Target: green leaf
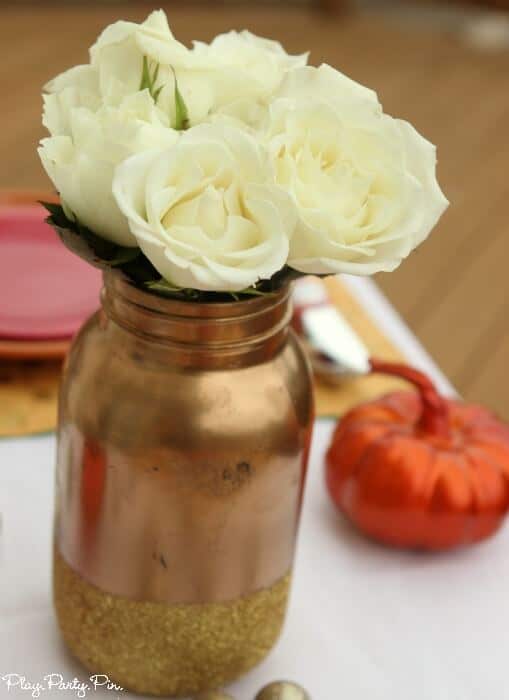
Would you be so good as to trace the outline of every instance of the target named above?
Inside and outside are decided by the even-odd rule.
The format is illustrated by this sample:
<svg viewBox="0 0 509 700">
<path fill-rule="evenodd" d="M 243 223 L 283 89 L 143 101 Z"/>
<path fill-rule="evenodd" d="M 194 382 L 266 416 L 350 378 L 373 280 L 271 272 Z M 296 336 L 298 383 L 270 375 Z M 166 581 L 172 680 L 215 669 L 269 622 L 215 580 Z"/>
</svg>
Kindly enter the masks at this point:
<svg viewBox="0 0 509 700">
<path fill-rule="evenodd" d="M 155 103 L 157 103 L 164 85 L 156 86 L 160 70 L 160 64 L 156 63 L 152 72 L 150 68 L 148 59 L 146 55 L 143 56 L 142 71 L 139 90 L 149 89 L 148 90 Z M 175 119 L 174 128 L 179 131 L 189 129 L 189 116 L 187 106 L 183 97 L 179 89 L 175 69 L 171 68 L 174 78 Z"/>
<path fill-rule="evenodd" d="M 152 83 L 148 63 L 148 59 L 146 55 L 144 55 L 143 58 L 142 71 L 142 75 L 139 90 L 141 91 L 147 88 L 152 95 Z"/>
<path fill-rule="evenodd" d="M 142 73 L 139 90 L 147 89 L 156 104 L 164 84 L 157 88 L 156 87 L 156 83 L 158 79 L 160 68 L 160 64 L 156 63 L 151 75 L 151 72 L 147 56 L 143 55 Z"/>
<path fill-rule="evenodd" d="M 68 220 L 62 206 L 59 204 L 51 203 L 42 201 L 38 201 L 48 212 L 52 220 L 51 225 L 55 224 L 59 226 L 67 226 Z"/>
<path fill-rule="evenodd" d="M 162 278 L 154 281 L 147 281 L 145 286 L 152 290 L 165 294 L 170 294 L 181 293 L 183 290 L 183 288 L 173 285 L 168 282 Z"/>
<path fill-rule="evenodd" d="M 240 301 L 249 297 L 271 295 L 302 274 L 286 266 L 269 279 L 238 292 L 213 292 L 179 287 L 164 280 L 139 248 L 130 248 L 118 245 L 101 237 L 79 222 L 76 218 L 70 220 L 60 204 L 40 202 L 48 212 L 47 223 L 53 227 L 67 248 L 94 266 L 103 269 L 118 269 L 140 288 L 144 288 L 163 297 L 202 303 L 227 303 L 233 301 Z"/>
<path fill-rule="evenodd" d="M 205 291 L 188 288 L 179 287 L 167 281 L 162 278 L 158 278 L 160 279 L 145 281 L 144 286 L 151 291 L 164 297 L 198 302 L 201 303 L 227 303 L 233 301 L 241 301 L 256 296 L 263 297 L 274 293 L 274 290 L 264 290 L 256 288 L 255 286 L 247 288 L 238 292 L 223 292 Z"/>
<path fill-rule="evenodd" d="M 175 130 L 180 131 L 188 129 L 190 125 L 187 106 L 178 87 L 178 82 L 175 70 L 172 67 L 174 78 L 175 90 L 174 88 L 175 108 L 175 122 L 174 126 Z"/>
<path fill-rule="evenodd" d="M 160 64 L 158 62 L 155 67 L 152 79 L 152 83 L 154 86 L 157 81 L 159 73 L 160 68 Z M 160 87 L 159 90 L 161 89 Z"/>
<path fill-rule="evenodd" d="M 246 296 L 265 296 L 267 293 L 255 287 L 250 287 L 245 289 L 238 293 L 239 295 Z"/>
<path fill-rule="evenodd" d="M 287 266 L 285 266 L 277 272 L 268 280 L 259 283 L 256 288 L 263 293 L 275 292 L 286 286 L 298 278 L 303 276 L 304 274 Z"/>
<path fill-rule="evenodd" d="M 139 286 L 144 286 L 147 282 L 159 280 L 160 275 L 154 267 L 141 251 L 140 252 L 139 256 L 128 262 L 124 263 L 121 267 L 123 273 Z"/>
<path fill-rule="evenodd" d="M 50 214 L 46 220 L 48 224 L 52 226 L 66 247 L 74 253 L 94 266 L 103 269 L 122 267 L 127 263 L 131 262 L 141 255 L 141 251 L 136 247 L 132 248 L 118 245 L 96 234 L 81 224 L 77 219 L 73 221 L 67 217 L 62 206 L 48 203 L 42 203 Z"/>
<path fill-rule="evenodd" d="M 179 287 L 168 282 L 162 278 L 145 282 L 144 286 L 151 291 L 168 298 L 172 298 L 184 300 L 200 300 L 203 293 L 197 290 Z"/>
</svg>

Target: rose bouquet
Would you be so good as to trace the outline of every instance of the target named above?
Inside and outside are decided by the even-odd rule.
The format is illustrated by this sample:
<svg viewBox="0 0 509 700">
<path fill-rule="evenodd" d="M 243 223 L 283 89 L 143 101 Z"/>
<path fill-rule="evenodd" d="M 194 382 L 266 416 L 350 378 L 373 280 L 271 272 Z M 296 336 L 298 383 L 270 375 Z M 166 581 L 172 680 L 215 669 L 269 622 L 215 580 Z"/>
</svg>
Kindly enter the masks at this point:
<svg viewBox="0 0 509 700">
<path fill-rule="evenodd" d="M 296 275 L 347 273 L 365 275 L 392 270 L 428 236 L 448 204 L 436 180 L 436 149 L 408 123 L 385 115 L 375 93 L 328 66 L 307 66 L 307 55 L 289 56 L 277 42 L 259 38 L 246 31 L 219 35 L 210 44 L 195 42 L 191 50 L 174 38 L 163 11 L 155 11 L 141 24 L 121 21 L 107 27 L 90 50 L 90 63 L 72 68 L 51 81 L 45 88 L 43 122 L 51 135 L 40 142 L 39 155 L 61 198 L 61 206 L 50 206 L 50 222 L 70 248 L 100 267 L 117 267 L 136 284 L 161 294 L 198 298 L 270 292 Z"/>
</svg>

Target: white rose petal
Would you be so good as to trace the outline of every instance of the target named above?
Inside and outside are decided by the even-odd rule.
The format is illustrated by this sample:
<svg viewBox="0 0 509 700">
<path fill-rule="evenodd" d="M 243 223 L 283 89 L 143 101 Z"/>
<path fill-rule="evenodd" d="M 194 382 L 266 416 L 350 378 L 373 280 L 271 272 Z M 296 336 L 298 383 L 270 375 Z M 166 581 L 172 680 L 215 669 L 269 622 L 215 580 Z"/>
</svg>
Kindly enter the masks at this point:
<svg viewBox="0 0 509 700">
<path fill-rule="evenodd" d="M 99 87 L 99 80 L 97 72 L 94 68 L 88 65 L 82 65 L 73 68 L 61 74 L 47 84 L 44 89 L 46 93 L 43 97 L 44 105 L 43 124 L 53 136 L 58 135 L 68 135 L 70 130 L 70 112 L 77 107 L 83 107 L 95 111 L 101 106 L 102 102 Z"/>
<path fill-rule="evenodd" d="M 289 240 L 295 224 L 295 210 L 290 198 L 273 183 L 273 176 L 265 151 L 253 138 L 243 131 L 222 125 L 203 125 L 188 132 L 170 149 L 160 152 L 148 152 L 130 158 L 117 168 L 113 188 L 115 198 L 142 250 L 165 280 L 181 287 L 215 291 L 240 291 L 263 279 L 268 279 L 285 265 L 288 256 Z"/>
<path fill-rule="evenodd" d="M 112 193 L 112 183 L 115 167 L 132 154 L 153 148 L 160 148 L 174 143 L 178 137 L 178 133 L 160 123 L 159 113 L 148 93 L 145 91 L 126 98 L 118 108 L 103 106 L 96 113 L 84 108 L 75 108 L 69 114 L 68 135 L 57 135 L 42 140 L 39 153 L 44 166 L 66 206 L 72 211 L 79 221 L 98 235 L 122 245 L 136 246 L 136 240 L 131 234 L 126 220 L 118 208 Z"/>
<path fill-rule="evenodd" d="M 259 37 L 247 31 L 238 32 L 232 31 L 216 37 L 210 44 L 195 41 L 193 54 L 211 69 L 209 79 L 214 84 L 214 97 L 213 112 L 223 113 L 249 125 L 254 126 L 258 125 L 265 115 L 267 103 L 281 84 L 287 74 L 294 69 L 306 65 L 308 54 L 293 56 L 286 53 L 280 43 Z"/>
<path fill-rule="evenodd" d="M 237 85 L 241 90 L 249 87 L 260 97 L 268 98 L 276 91 L 289 71 L 306 65 L 308 54 L 293 56 L 286 53 L 280 43 L 259 37 L 246 30 L 241 32 L 232 31 L 219 35 L 209 44 L 194 41 L 194 54 L 212 63 L 212 65 L 231 69 L 231 76 L 236 74 L 239 84 L 242 80 L 244 84 Z M 226 95 L 230 95 L 232 91 L 232 85 L 226 84 L 222 86 Z M 234 89 L 234 98 L 239 98 L 239 92 L 235 84 Z M 231 98 L 225 96 L 224 100 Z"/>
<path fill-rule="evenodd" d="M 381 112 L 381 108 L 376 92 L 358 83 L 325 63 L 319 67 L 306 66 L 288 73 L 278 93 L 277 98 L 285 97 L 303 100 L 318 100 L 322 99 L 330 103 L 343 107 L 350 102 L 355 102 L 358 110 L 360 103 L 364 103 L 366 108 L 371 107 L 370 111 Z"/>
<path fill-rule="evenodd" d="M 307 67 L 289 73 L 271 107 L 267 130 L 267 142 L 273 159 L 277 181 L 292 197 L 300 215 L 291 245 L 288 265 L 304 273 L 327 274 L 341 272 L 364 275 L 395 269 L 406 256 L 428 236 L 448 204 L 436 180 L 436 149 L 409 125 L 383 114 L 375 93 L 355 83 L 327 65 L 318 69 Z"/>
</svg>

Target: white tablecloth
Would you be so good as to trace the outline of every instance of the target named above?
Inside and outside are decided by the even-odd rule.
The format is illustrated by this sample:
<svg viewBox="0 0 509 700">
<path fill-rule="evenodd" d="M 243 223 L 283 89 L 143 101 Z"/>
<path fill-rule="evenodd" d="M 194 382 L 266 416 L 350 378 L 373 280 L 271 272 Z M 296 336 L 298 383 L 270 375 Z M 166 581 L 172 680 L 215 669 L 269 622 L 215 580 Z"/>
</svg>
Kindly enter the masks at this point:
<svg viewBox="0 0 509 700">
<path fill-rule="evenodd" d="M 509 656 L 509 528 L 484 545 L 450 554 L 430 555 L 394 552 L 364 540 L 334 511 L 323 485 L 323 456 L 334 423 L 320 420 L 316 428 L 302 522 L 292 598 L 285 631 L 274 652 L 260 667 L 230 688 L 239 700 L 252 700 L 262 684 L 285 677 L 296 680 L 309 689 L 314 700 L 503 700 L 509 696 L 505 670 Z M 75 677 L 88 681 L 87 674 L 67 655 L 57 632 L 50 601 L 51 526 L 53 502 L 54 436 L 0 441 L 0 507 L 3 519 L 0 584 L 0 698 L 31 698 L 32 691 L 14 687 L 8 691 L 3 675 L 24 676 L 27 682 L 43 685 L 40 698 L 78 698 L 76 691 L 48 690 L 44 676 L 60 673 L 68 683 Z M 429 371 L 444 390 L 453 390 L 370 281 L 350 280 L 355 293 L 414 363 Z M 88 690 L 86 698 L 109 700 L 132 697 L 127 693 Z"/>
</svg>

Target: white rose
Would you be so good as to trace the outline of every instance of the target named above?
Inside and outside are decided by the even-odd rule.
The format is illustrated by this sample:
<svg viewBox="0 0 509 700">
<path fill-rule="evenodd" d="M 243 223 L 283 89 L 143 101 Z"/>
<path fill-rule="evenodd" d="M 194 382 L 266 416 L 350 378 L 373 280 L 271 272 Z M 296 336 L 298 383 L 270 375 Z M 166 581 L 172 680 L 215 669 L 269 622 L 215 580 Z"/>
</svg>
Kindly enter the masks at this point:
<svg viewBox="0 0 509 700">
<path fill-rule="evenodd" d="M 212 112 L 224 113 L 251 125 L 257 125 L 265 114 L 267 102 L 279 87 L 289 71 L 306 65 L 308 54 L 294 56 L 287 54 L 279 42 L 261 38 L 245 30 L 241 32 L 232 31 L 218 36 L 209 44 L 201 42 L 194 42 L 193 54 L 211 69 L 209 80 L 214 84 L 214 102 Z"/>
<path fill-rule="evenodd" d="M 142 24 L 122 21 L 116 22 L 105 29 L 90 50 L 91 64 L 98 72 L 101 93 L 106 101 L 114 103 L 140 89 L 144 57 L 146 57 L 151 75 L 157 70 L 156 89 L 161 88 L 157 101 L 158 106 L 175 122 L 175 75 L 180 90 L 187 107 L 191 124 L 202 122 L 211 111 L 214 99 L 214 88 L 208 76 L 209 66 L 186 47 L 175 39 L 168 25 L 167 17 L 161 9 L 151 13 Z"/>
<path fill-rule="evenodd" d="M 41 141 L 39 152 L 43 164 L 67 208 L 71 210 L 78 220 L 98 235 L 125 246 L 136 246 L 136 240 L 130 232 L 127 222 L 118 208 L 112 193 L 112 183 L 115 167 L 131 154 L 155 148 L 162 148 L 175 142 L 179 133 L 162 125 L 159 111 L 146 90 L 125 98 L 118 107 L 103 106 L 95 112 L 83 107 L 75 107 L 66 114 L 68 122 L 64 131 Z"/>
<path fill-rule="evenodd" d="M 143 59 L 145 55 L 152 75 L 156 67 L 159 44 L 165 44 L 177 53 L 190 51 L 175 41 L 169 29 L 165 15 L 162 11 L 152 13 L 142 25 L 121 21 L 107 27 L 90 50 L 91 64 L 73 67 L 46 84 L 43 97 L 44 103 L 43 123 L 52 135 L 70 135 L 70 112 L 77 107 L 85 107 L 93 112 L 105 105 L 113 107 L 121 104 L 125 98 L 140 91 L 143 67 Z M 161 120 L 169 126 L 174 107 L 160 106 L 161 110 Z M 172 74 L 165 92 L 173 94 L 174 83 Z M 157 87 L 162 86 L 163 75 L 158 75 Z M 166 66 L 166 78 L 171 70 Z"/>
<path fill-rule="evenodd" d="M 374 92 L 359 85 L 328 66 L 298 69 L 289 73 L 271 107 L 266 136 L 276 171 L 276 181 L 290 193 L 298 209 L 299 220 L 292 238 L 288 265 L 305 273 L 326 274 L 341 272 L 364 275 L 395 269 L 408 254 L 428 236 L 448 204 L 436 180 L 436 148 L 416 132 L 410 124 L 384 115 Z"/>
<path fill-rule="evenodd" d="M 220 125 L 203 125 L 186 132 L 173 147 L 164 151 L 150 152 L 131 157 L 117 168 L 113 188 L 115 198 L 142 250 L 165 280 L 181 287 L 213 291 L 240 291 L 262 279 L 268 279 L 285 265 L 288 256 L 289 238 L 295 225 L 295 210 L 289 196 L 273 183 L 273 176 L 266 152 L 257 141 L 244 131 Z"/>
</svg>

